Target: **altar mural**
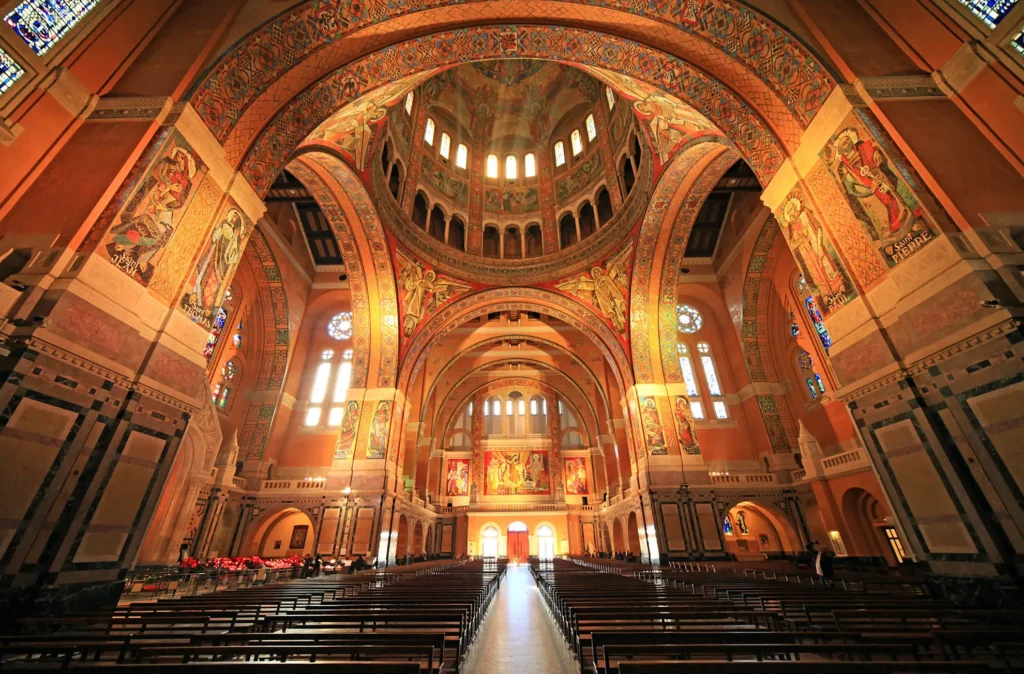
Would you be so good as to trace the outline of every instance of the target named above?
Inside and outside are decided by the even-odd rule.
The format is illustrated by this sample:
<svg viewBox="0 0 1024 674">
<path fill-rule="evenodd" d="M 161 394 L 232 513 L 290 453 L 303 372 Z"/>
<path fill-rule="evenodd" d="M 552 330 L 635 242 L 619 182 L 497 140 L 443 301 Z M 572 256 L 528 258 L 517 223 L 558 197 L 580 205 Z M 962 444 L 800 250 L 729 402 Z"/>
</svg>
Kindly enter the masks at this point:
<svg viewBox="0 0 1024 674">
<path fill-rule="evenodd" d="M 446 476 L 446 496 L 467 496 L 469 493 L 469 476 L 470 464 L 468 459 L 448 459 L 448 468 Z"/>
<path fill-rule="evenodd" d="M 586 463 L 586 459 L 582 457 L 565 458 L 566 494 L 573 495 L 587 495 L 589 492 L 588 487 Z"/>
<path fill-rule="evenodd" d="M 532 495 L 549 495 L 551 491 L 548 451 L 513 450 L 511 451 L 488 451 L 484 453 L 486 472 L 484 495 L 491 496 Z"/>
</svg>

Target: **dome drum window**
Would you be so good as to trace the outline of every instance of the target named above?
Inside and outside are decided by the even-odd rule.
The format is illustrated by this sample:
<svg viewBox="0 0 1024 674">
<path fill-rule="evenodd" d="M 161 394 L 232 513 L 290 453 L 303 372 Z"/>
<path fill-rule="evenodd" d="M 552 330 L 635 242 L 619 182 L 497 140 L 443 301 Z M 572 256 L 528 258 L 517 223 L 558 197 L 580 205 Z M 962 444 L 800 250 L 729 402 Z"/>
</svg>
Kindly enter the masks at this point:
<svg viewBox="0 0 1024 674">
<path fill-rule="evenodd" d="M 679 331 L 687 334 L 691 334 L 695 333 L 701 329 L 703 325 L 703 318 L 699 311 L 690 305 L 679 305 L 677 308 L 677 318 Z"/>
<path fill-rule="evenodd" d="M 351 312 L 341 312 L 333 317 L 328 324 L 327 329 L 328 335 L 332 338 L 340 341 L 349 339 L 352 335 L 353 325 Z"/>
</svg>

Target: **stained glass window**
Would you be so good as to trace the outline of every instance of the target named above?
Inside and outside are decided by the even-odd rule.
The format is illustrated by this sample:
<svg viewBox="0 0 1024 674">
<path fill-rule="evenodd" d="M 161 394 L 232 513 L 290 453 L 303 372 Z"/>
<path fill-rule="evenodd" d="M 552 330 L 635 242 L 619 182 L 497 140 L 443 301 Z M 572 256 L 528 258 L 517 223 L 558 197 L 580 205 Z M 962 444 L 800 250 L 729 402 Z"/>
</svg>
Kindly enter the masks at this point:
<svg viewBox="0 0 1024 674">
<path fill-rule="evenodd" d="M 798 356 L 798 364 L 802 370 L 810 370 L 813 366 L 813 360 L 809 353 L 805 351 L 801 350 Z"/>
<path fill-rule="evenodd" d="M 496 179 L 498 176 L 498 160 L 497 156 L 492 154 L 487 157 L 486 174 L 488 178 Z"/>
<path fill-rule="evenodd" d="M 688 345 L 680 342 L 677 347 L 680 365 L 688 396 L 693 397 L 698 396 L 698 390 L 696 380 L 689 355 Z"/>
<path fill-rule="evenodd" d="M 451 137 L 446 133 L 442 133 L 441 136 L 440 146 L 439 150 L 440 154 L 444 159 L 448 159 L 450 155 Z"/>
<path fill-rule="evenodd" d="M 410 91 L 407 95 L 405 99 L 404 107 L 406 114 L 411 116 L 412 111 L 414 102 L 414 92 Z"/>
<path fill-rule="evenodd" d="M 524 166 L 524 177 L 528 178 L 532 178 L 536 176 L 536 161 L 534 153 L 529 153 L 525 155 Z"/>
<path fill-rule="evenodd" d="M 697 401 L 691 401 L 690 404 L 692 416 L 696 419 L 701 420 L 705 419 L 702 403 Z"/>
<path fill-rule="evenodd" d="M 17 63 L 4 51 L 0 49 L 0 96 L 11 88 L 16 81 L 25 74 L 25 70 Z"/>
<path fill-rule="evenodd" d="M 320 422 L 322 411 L 321 406 L 325 399 L 332 369 L 332 360 L 335 352 L 331 349 L 326 349 L 321 354 L 321 360 L 315 372 L 313 384 L 309 398 L 310 406 L 307 410 L 305 420 L 305 426 L 317 426 Z"/>
<path fill-rule="evenodd" d="M 723 522 L 723 530 L 726 535 L 733 535 L 733 528 L 730 516 L 726 515 Z"/>
<path fill-rule="evenodd" d="M 329 336 L 336 340 L 346 340 L 351 337 L 353 328 L 352 317 L 351 312 L 341 312 L 332 318 L 327 327 L 327 331 Z"/>
<path fill-rule="evenodd" d="M 237 348 L 241 347 L 242 343 L 242 335 L 239 333 L 235 333 L 233 337 L 233 345 Z"/>
<path fill-rule="evenodd" d="M 572 147 L 573 157 L 577 156 L 583 152 L 582 138 L 579 129 L 576 129 L 572 131 L 570 138 Z"/>
<path fill-rule="evenodd" d="M 3 18 L 37 55 L 44 55 L 92 10 L 99 4 L 100 0 L 25 0 Z"/>
<path fill-rule="evenodd" d="M 231 390 L 229 387 L 224 387 L 221 392 L 219 400 L 217 401 L 217 405 L 222 408 L 226 407 Z"/>
<path fill-rule="evenodd" d="M 224 302 L 229 302 L 233 300 L 234 296 L 233 286 L 229 286 L 225 292 L 224 297 Z"/>
<path fill-rule="evenodd" d="M 1004 18 L 1008 15 L 1018 0 L 959 0 L 961 4 L 968 8 L 969 11 L 984 22 L 989 27 L 994 29 L 1000 22 Z"/>
<path fill-rule="evenodd" d="M 596 137 L 597 133 L 595 119 L 593 114 L 589 114 L 586 119 L 586 125 L 588 140 L 593 141 Z"/>
<path fill-rule="evenodd" d="M 222 369 L 222 375 L 224 379 L 229 380 L 234 378 L 237 372 L 237 367 L 234 361 L 232 360 L 226 363 Z"/>
<path fill-rule="evenodd" d="M 737 514 L 737 527 L 741 534 L 745 535 L 749 534 L 749 529 L 746 520 L 745 516 L 745 512 L 739 511 Z"/>
<path fill-rule="evenodd" d="M 606 98 L 608 105 L 609 110 L 614 109 L 615 101 L 615 95 L 613 91 L 610 87 L 606 87 Z"/>
<path fill-rule="evenodd" d="M 456 166 L 461 169 L 466 169 L 468 161 L 468 147 L 464 144 L 459 144 L 457 149 L 456 158 Z"/>
<path fill-rule="evenodd" d="M 680 331 L 687 334 L 692 334 L 700 330 L 703 324 L 703 318 L 699 311 L 689 305 L 679 305 L 677 308 L 677 318 Z"/>
<path fill-rule="evenodd" d="M 814 383 L 811 378 L 806 379 L 806 384 L 810 392 L 812 399 L 816 399 L 818 394 Z"/>
<path fill-rule="evenodd" d="M 805 299 L 805 303 L 809 316 L 821 342 L 825 350 L 827 355 L 832 344 L 831 339 L 820 312 L 817 307 L 814 297 L 811 295 Z"/>
<path fill-rule="evenodd" d="M 1022 30 L 1011 40 L 1011 44 L 1019 53 L 1024 54 L 1024 30 Z"/>
<path fill-rule="evenodd" d="M 799 337 L 800 333 L 800 328 L 796 320 L 796 318 L 792 311 L 790 314 L 790 322 L 791 320 L 790 333 L 793 338 Z"/>
<path fill-rule="evenodd" d="M 432 119 L 428 118 L 426 122 L 424 137 L 425 140 L 428 145 L 432 146 L 434 141 L 435 125 L 434 121 Z"/>
<path fill-rule="evenodd" d="M 218 311 L 213 324 L 213 328 L 210 333 L 206 344 L 204 348 L 204 356 L 208 364 L 214 353 L 221 334 L 228 318 L 228 312 L 222 306 Z"/>
<path fill-rule="evenodd" d="M 824 385 L 822 377 L 818 374 L 816 372 L 814 376 L 817 387 L 822 394 L 826 393 L 826 389 Z"/>
<path fill-rule="evenodd" d="M 353 359 L 354 353 L 353 349 L 346 349 L 342 355 L 343 360 L 347 361 L 351 361 Z"/>
<path fill-rule="evenodd" d="M 716 396 L 722 395 L 721 388 L 718 381 L 716 371 L 710 353 L 710 349 L 707 343 L 701 342 L 697 348 L 700 355 L 701 362 L 708 385 L 708 389 L 711 395 Z"/>
<path fill-rule="evenodd" d="M 724 419 L 728 418 L 727 409 L 726 404 L 722 401 L 714 401 L 713 405 L 715 413 L 717 419 Z"/>
<path fill-rule="evenodd" d="M 484 415 L 485 417 L 490 416 L 490 407 L 485 401 L 484 408 Z"/>
<path fill-rule="evenodd" d="M 566 160 L 565 156 L 564 143 L 560 141 L 554 144 L 555 166 L 560 167 L 564 165 Z"/>
<path fill-rule="evenodd" d="M 221 383 L 217 383 L 214 387 L 212 394 L 212 399 L 214 403 L 216 403 L 221 390 L 224 384 Z"/>
</svg>

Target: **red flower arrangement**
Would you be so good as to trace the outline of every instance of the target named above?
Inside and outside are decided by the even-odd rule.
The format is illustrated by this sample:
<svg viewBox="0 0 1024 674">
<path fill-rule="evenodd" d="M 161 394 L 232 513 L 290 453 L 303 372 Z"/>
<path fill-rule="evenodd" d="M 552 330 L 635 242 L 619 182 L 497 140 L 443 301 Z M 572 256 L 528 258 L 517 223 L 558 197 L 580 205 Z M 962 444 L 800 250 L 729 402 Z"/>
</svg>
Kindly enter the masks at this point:
<svg viewBox="0 0 1024 674">
<path fill-rule="evenodd" d="M 180 569 L 185 570 L 214 569 L 231 572 L 263 568 L 274 569 L 282 569 L 302 566 L 302 558 L 296 554 L 289 557 L 278 559 L 263 559 L 258 556 L 242 557 L 219 557 L 208 560 L 202 564 L 192 556 L 181 562 Z"/>
</svg>

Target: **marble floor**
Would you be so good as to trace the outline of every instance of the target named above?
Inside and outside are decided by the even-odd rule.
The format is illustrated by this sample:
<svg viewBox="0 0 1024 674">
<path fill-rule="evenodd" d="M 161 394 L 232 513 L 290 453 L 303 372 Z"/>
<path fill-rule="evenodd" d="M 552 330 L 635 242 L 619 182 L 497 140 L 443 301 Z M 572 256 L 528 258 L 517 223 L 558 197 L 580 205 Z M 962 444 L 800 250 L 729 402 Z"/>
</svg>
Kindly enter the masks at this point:
<svg viewBox="0 0 1024 674">
<path fill-rule="evenodd" d="M 571 674 L 580 671 L 557 627 L 548 612 L 530 571 L 526 566 L 510 567 L 472 646 L 462 670 L 466 674 Z"/>
</svg>

